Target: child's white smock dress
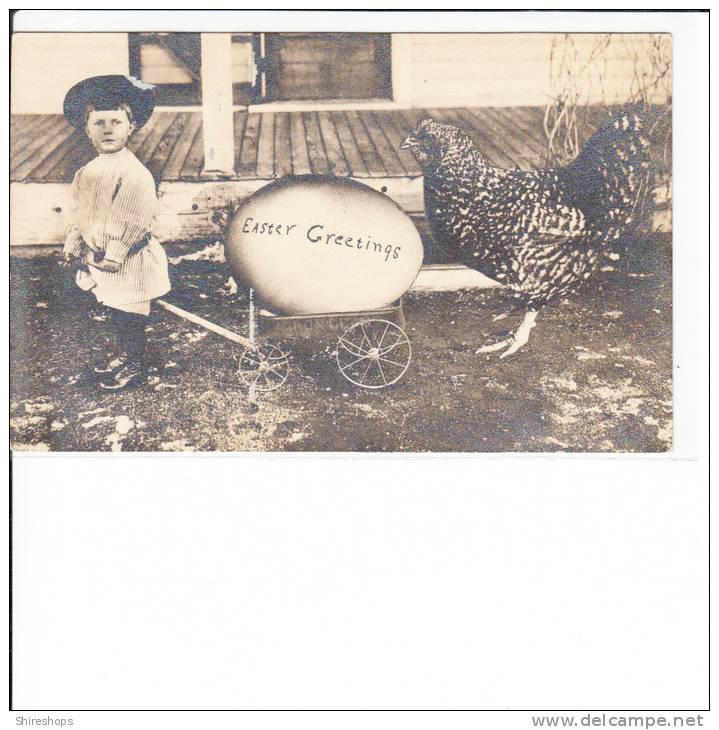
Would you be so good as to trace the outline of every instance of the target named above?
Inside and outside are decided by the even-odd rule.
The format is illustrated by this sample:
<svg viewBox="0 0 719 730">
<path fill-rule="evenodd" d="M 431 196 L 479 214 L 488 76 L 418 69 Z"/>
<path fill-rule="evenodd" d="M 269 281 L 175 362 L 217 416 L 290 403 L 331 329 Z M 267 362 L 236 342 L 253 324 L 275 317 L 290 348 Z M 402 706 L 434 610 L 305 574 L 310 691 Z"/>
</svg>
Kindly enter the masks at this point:
<svg viewBox="0 0 719 730">
<path fill-rule="evenodd" d="M 81 253 L 83 241 L 94 252 L 104 254 L 105 259 L 122 264 L 116 273 L 105 272 L 92 267 L 88 271 L 77 271 L 76 282 L 82 289 L 92 289 L 98 301 L 112 308 L 144 315 L 149 314 L 151 301 L 170 291 L 167 257 L 161 245 L 150 233 L 157 207 L 157 199 L 153 177 L 129 149 L 125 148 L 117 152 L 99 155 L 76 173 L 71 190 L 72 202 L 70 214 L 70 226 L 63 252 L 76 256 Z"/>
</svg>

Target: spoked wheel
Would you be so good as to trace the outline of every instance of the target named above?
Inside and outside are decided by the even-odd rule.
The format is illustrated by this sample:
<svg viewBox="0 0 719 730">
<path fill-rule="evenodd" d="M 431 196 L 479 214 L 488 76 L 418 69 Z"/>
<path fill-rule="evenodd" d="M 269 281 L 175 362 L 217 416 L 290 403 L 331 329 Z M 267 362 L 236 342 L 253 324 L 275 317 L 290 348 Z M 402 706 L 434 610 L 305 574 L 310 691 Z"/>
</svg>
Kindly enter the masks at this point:
<svg viewBox="0 0 719 730">
<path fill-rule="evenodd" d="M 372 319 L 358 322 L 351 326 L 339 337 L 336 356 L 337 364 L 343 376 L 352 383 L 361 387 L 371 389 L 384 388 L 398 381 L 408 368 L 411 358 L 411 346 L 410 341 L 403 329 L 389 320 Z"/>
<path fill-rule="evenodd" d="M 238 359 L 238 371 L 242 379 L 249 387 L 252 394 L 256 391 L 265 392 L 275 390 L 283 385 L 289 375 L 289 364 L 287 356 L 279 347 L 271 344 L 266 344 L 253 349 L 247 348 Z"/>
</svg>

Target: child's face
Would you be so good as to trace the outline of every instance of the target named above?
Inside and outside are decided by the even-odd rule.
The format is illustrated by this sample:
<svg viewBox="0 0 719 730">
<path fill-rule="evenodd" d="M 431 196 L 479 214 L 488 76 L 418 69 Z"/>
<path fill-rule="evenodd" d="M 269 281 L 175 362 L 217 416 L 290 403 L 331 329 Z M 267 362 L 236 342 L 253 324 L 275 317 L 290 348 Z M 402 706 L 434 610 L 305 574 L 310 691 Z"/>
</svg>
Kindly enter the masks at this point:
<svg viewBox="0 0 719 730">
<path fill-rule="evenodd" d="M 134 124 L 129 121 L 126 111 L 119 109 L 105 111 L 93 110 L 89 113 L 86 126 L 86 133 L 98 153 L 109 153 L 116 152 L 124 148 L 134 128 Z"/>
</svg>

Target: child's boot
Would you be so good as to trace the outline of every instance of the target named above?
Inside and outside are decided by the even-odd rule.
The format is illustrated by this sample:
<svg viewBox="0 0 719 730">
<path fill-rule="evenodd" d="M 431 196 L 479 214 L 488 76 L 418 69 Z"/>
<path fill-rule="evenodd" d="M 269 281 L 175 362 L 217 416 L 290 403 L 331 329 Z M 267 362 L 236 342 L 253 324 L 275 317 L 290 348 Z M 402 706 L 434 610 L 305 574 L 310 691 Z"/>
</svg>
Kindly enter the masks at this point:
<svg viewBox="0 0 719 730">
<path fill-rule="evenodd" d="M 108 376 L 99 383 L 103 389 L 115 391 L 124 389 L 131 386 L 143 383 L 146 378 L 144 363 L 145 344 L 146 338 L 145 328 L 147 316 L 123 312 L 118 312 L 116 315 L 118 342 L 127 356 L 117 369 L 109 371 Z"/>
</svg>

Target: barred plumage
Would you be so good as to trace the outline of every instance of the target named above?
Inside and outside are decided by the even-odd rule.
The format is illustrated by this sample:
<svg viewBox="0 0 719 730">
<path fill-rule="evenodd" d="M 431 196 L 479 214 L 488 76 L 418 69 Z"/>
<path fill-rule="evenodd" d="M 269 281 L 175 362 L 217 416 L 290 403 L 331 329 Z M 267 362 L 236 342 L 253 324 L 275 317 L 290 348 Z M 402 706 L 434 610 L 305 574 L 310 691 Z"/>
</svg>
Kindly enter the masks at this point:
<svg viewBox="0 0 719 730">
<path fill-rule="evenodd" d="M 414 148 L 423 166 L 426 217 L 436 244 L 475 269 L 507 286 L 532 315 L 532 325 L 537 311 L 553 299 L 573 293 L 596 271 L 603 249 L 636 222 L 648 190 L 649 156 L 639 116 L 626 112 L 612 119 L 590 139 L 580 155 L 565 168 L 536 171 L 506 170 L 489 165 L 468 135 L 457 127 L 425 118 L 403 143 Z"/>
</svg>

